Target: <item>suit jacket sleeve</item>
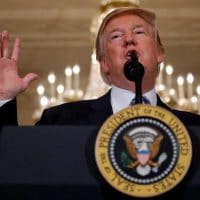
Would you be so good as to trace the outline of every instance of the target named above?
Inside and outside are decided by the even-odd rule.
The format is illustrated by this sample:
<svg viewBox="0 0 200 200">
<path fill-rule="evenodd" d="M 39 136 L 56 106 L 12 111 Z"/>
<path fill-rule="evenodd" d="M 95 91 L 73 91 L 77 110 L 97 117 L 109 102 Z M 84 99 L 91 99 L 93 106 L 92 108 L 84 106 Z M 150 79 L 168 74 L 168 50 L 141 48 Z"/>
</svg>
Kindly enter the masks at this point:
<svg viewBox="0 0 200 200">
<path fill-rule="evenodd" d="M 8 102 L 1 107 L 0 108 L 0 123 L 1 127 L 3 125 L 18 125 L 17 116 L 17 108 L 16 99 L 12 100 Z"/>
</svg>

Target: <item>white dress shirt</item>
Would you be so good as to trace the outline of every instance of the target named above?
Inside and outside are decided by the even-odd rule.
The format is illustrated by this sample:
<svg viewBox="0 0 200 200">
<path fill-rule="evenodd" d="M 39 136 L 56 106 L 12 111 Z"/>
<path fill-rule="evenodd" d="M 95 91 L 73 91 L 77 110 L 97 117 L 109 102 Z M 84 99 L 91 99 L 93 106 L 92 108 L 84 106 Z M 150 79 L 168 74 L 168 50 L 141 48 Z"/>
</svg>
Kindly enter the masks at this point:
<svg viewBox="0 0 200 200">
<path fill-rule="evenodd" d="M 135 98 L 135 93 L 128 90 L 123 89 L 115 86 L 112 86 L 111 93 L 111 104 L 113 111 L 113 113 L 115 113 L 123 109 L 128 107 L 129 106 L 132 99 Z M 157 103 L 157 98 L 155 88 L 153 88 L 153 89 L 142 95 L 146 97 L 147 97 L 150 102 L 151 105 L 156 105 Z"/>
<path fill-rule="evenodd" d="M 7 100 L 0 100 L 0 107 L 1 107 L 6 103 L 12 100 L 13 99 L 9 99 Z"/>
</svg>

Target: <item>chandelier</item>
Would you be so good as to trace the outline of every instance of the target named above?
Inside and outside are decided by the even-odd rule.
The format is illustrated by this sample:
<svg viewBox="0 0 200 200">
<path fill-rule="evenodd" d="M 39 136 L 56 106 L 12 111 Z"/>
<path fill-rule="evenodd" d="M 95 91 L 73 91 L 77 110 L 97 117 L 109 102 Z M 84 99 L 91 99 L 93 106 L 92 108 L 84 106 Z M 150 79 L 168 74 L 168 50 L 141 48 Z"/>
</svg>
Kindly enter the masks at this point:
<svg viewBox="0 0 200 200">
<path fill-rule="evenodd" d="M 83 99 L 89 99 L 96 98 L 102 95 L 108 91 L 110 87 L 102 80 L 100 73 L 100 68 L 99 64 L 96 59 L 95 49 L 94 48 L 92 53 L 91 58 L 90 74 L 88 78 L 88 85 L 84 92 L 80 85 L 79 81 L 81 69 L 79 65 L 69 66 L 66 67 L 63 73 L 65 77 L 65 83 L 56 85 L 56 74 L 52 72 L 48 75 L 47 79 L 50 87 L 46 88 L 40 84 L 37 88 L 38 100 L 39 104 L 38 109 L 34 111 L 33 116 L 34 121 L 40 118 L 42 112 L 45 108 L 53 106 L 67 102 L 75 101 Z M 163 101 L 171 107 L 176 109 L 189 111 L 200 114 L 200 84 L 196 83 L 195 85 L 195 78 L 192 73 L 188 73 L 185 77 L 181 75 L 177 76 L 177 78 L 173 76 L 174 69 L 172 65 L 166 65 L 162 62 L 160 65 L 160 72 L 157 78 L 156 87 L 157 92 L 161 97 Z M 139 0 L 102 0 L 100 8 L 100 13 L 92 19 L 90 30 L 92 37 L 93 43 L 94 43 L 99 27 L 104 17 L 110 12 L 114 9 L 118 7 L 129 7 L 127 6 L 138 7 L 139 5 Z M 173 82 L 174 79 L 177 82 Z"/>
</svg>

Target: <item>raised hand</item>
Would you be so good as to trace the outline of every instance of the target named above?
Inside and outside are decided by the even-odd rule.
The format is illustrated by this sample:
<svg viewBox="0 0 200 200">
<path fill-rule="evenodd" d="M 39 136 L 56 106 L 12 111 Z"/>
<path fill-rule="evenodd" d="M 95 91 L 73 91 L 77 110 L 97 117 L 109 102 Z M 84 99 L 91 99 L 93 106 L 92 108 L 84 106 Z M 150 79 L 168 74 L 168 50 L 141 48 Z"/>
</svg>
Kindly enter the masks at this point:
<svg viewBox="0 0 200 200">
<path fill-rule="evenodd" d="M 32 81 L 38 78 L 38 75 L 37 75 L 33 73 L 28 73 L 25 77 L 21 78 L 19 77 L 17 64 L 19 59 L 20 45 L 20 39 L 16 37 L 14 44 L 12 52 L 10 58 L 9 55 L 9 48 L 8 50 L 9 43 L 8 45 L 9 40 L 9 36 L 7 31 L 3 31 L 0 35 L 0 48 L 1 46 L 0 53 L 0 100 L 4 100 L 11 99 L 15 97 L 26 89 Z"/>
</svg>

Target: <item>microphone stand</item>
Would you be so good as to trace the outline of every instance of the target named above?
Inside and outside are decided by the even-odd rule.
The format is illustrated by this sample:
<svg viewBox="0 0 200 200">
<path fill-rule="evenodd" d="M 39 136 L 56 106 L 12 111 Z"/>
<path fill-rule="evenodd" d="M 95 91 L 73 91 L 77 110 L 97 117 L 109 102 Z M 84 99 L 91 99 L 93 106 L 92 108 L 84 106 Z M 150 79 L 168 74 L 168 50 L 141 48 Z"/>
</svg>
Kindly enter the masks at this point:
<svg viewBox="0 0 200 200">
<path fill-rule="evenodd" d="M 135 101 L 136 104 L 142 104 L 142 80 L 144 73 L 144 68 L 142 64 L 138 61 L 137 56 L 135 53 L 131 53 L 131 59 L 125 63 L 124 68 L 124 73 L 127 79 L 134 82 L 135 84 L 135 90 L 136 94 Z"/>
</svg>

